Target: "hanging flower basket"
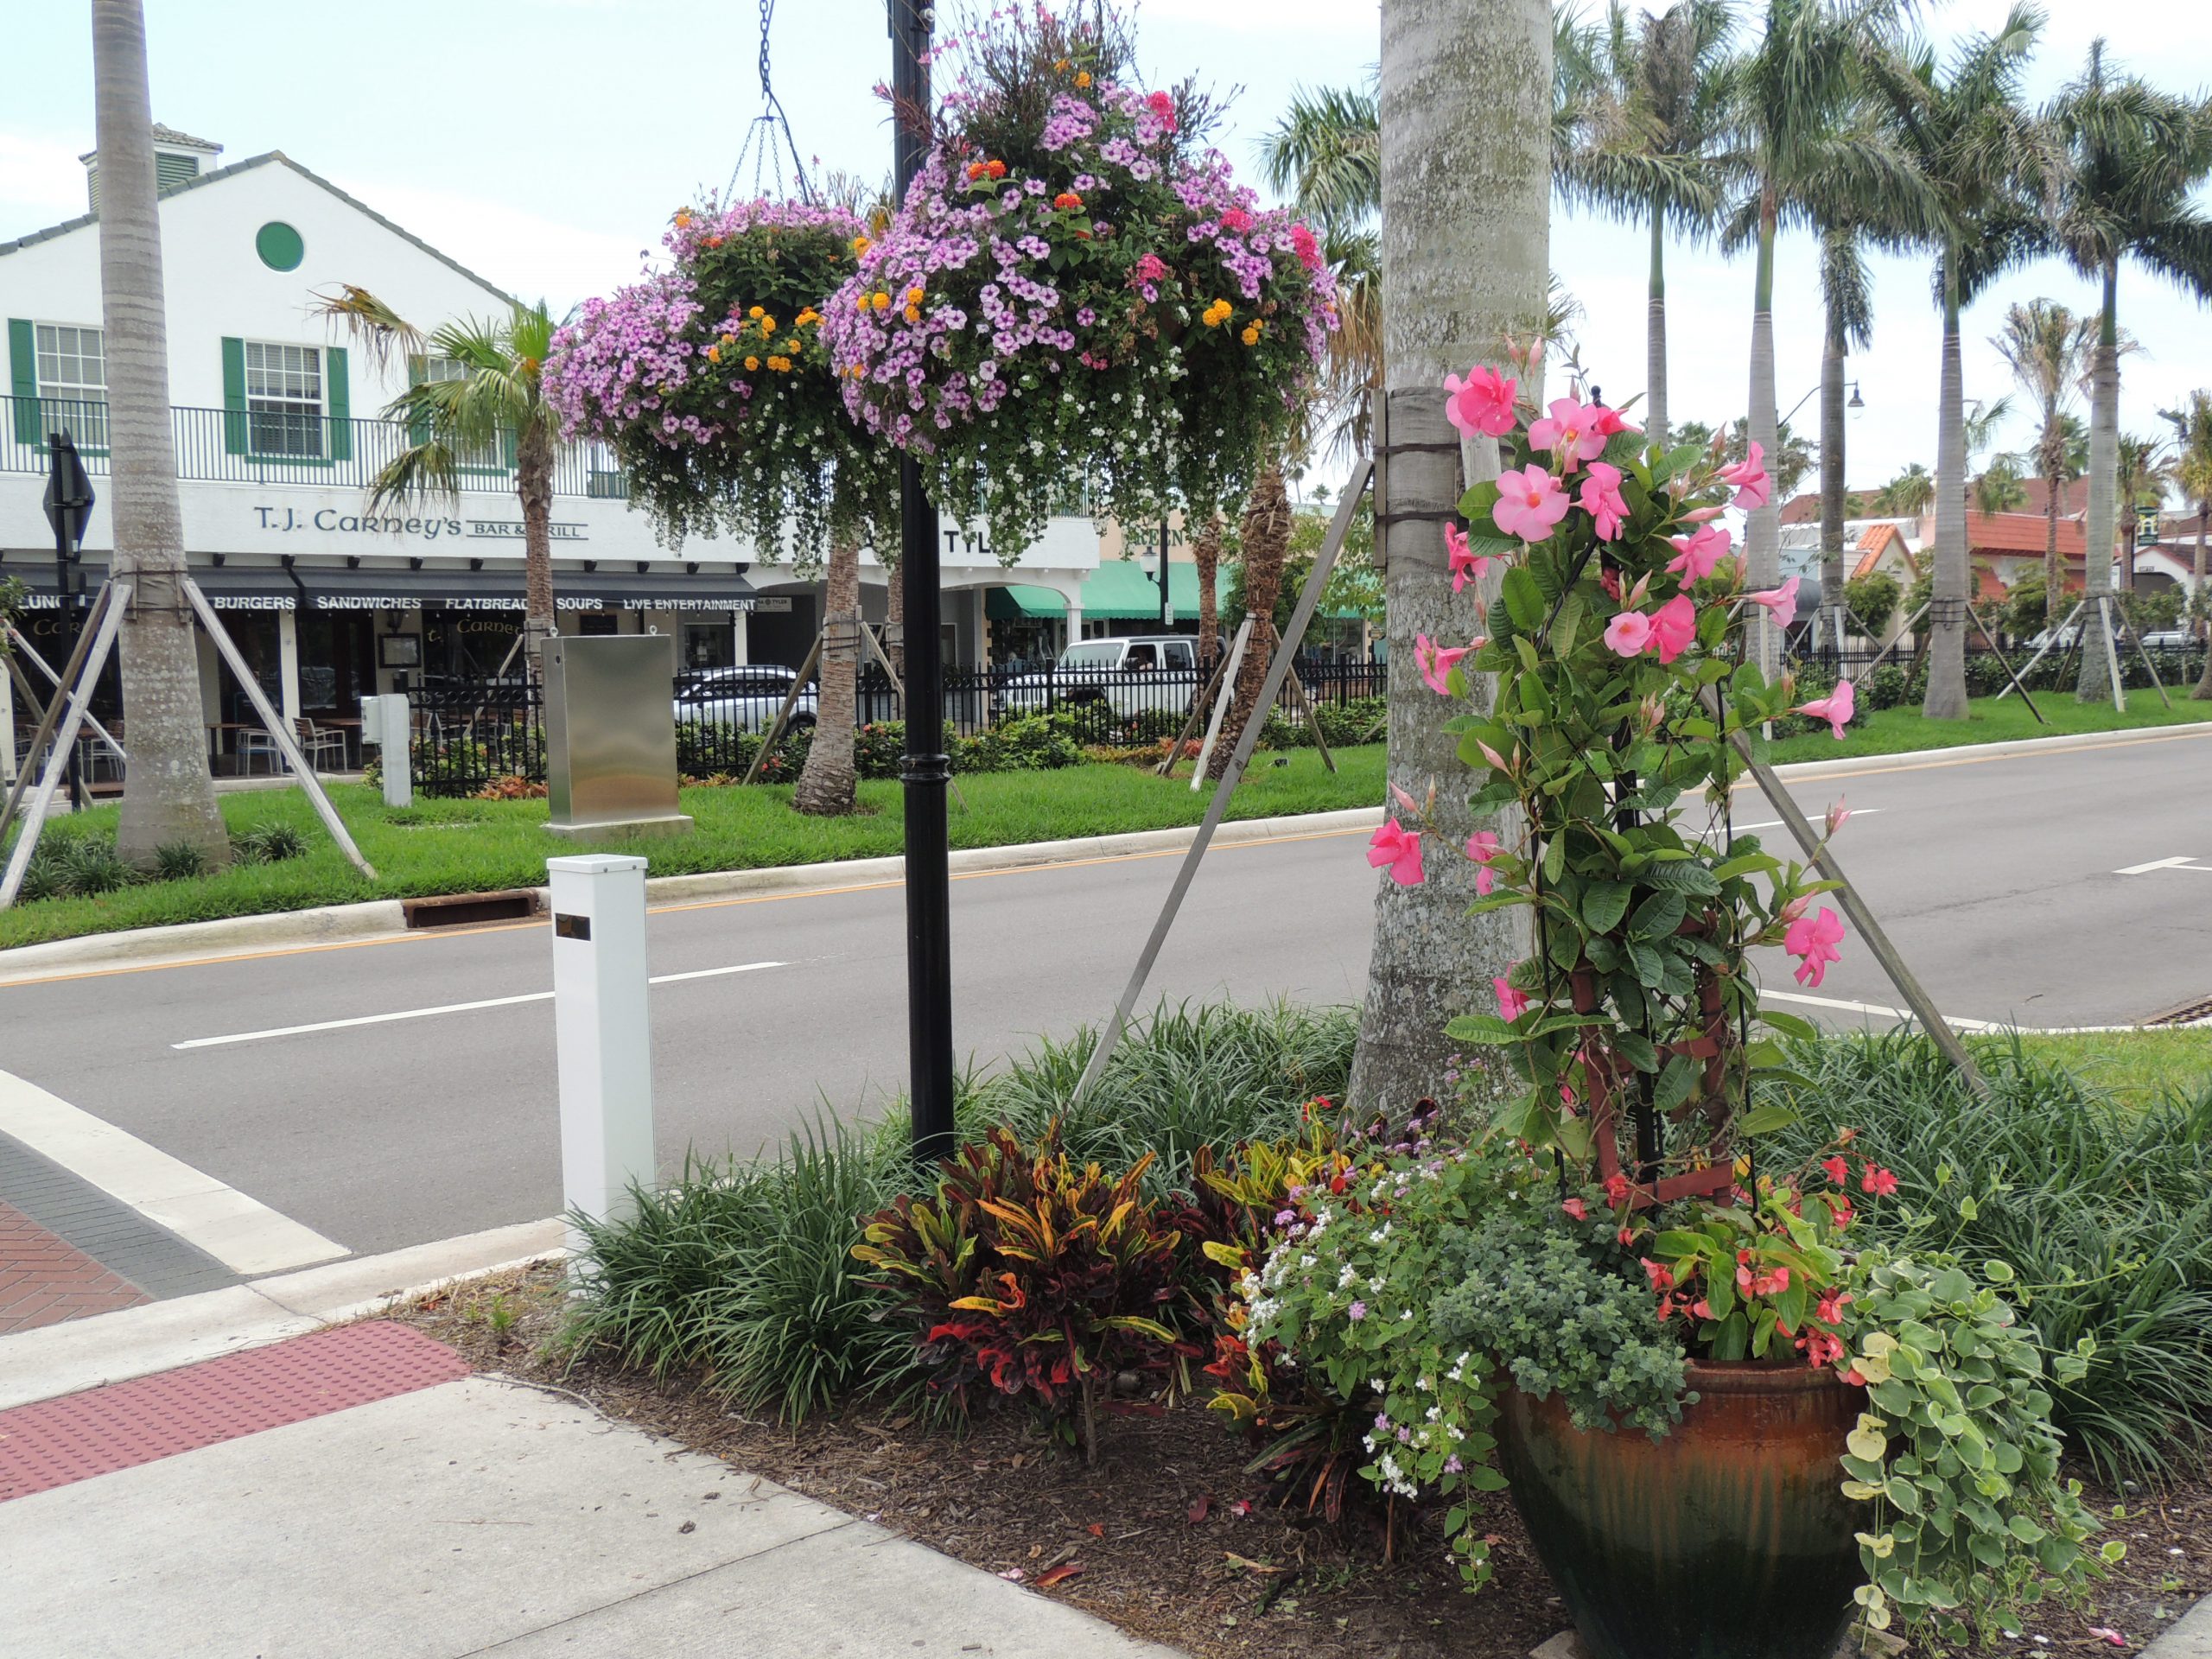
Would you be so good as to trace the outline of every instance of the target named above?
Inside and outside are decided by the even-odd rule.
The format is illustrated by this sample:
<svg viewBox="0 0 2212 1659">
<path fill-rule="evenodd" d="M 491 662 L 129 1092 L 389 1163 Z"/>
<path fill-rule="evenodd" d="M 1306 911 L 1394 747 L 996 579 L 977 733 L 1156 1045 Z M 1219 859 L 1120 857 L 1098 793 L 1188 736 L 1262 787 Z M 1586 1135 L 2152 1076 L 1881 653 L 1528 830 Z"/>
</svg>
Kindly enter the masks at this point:
<svg viewBox="0 0 2212 1659">
<path fill-rule="evenodd" d="M 851 414 L 868 431 L 921 459 L 933 498 L 963 524 L 985 523 L 991 545 L 1011 563 L 1055 511 L 1088 510 L 1130 523 L 1160 518 L 1173 501 L 1204 515 L 1237 498 L 1294 429 L 1300 399 L 1336 321 L 1332 281 L 1313 233 L 1236 183 L 1226 161 L 1198 143 L 1211 116 L 1192 91 L 1143 92 L 1127 74 L 1127 40 L 1115 19 L 1067 22 L 1043 11 L 996 16 L 958 47 L 968 67 L 938 116 L 934 145 L 898 217 L 837 292 L 823 327 Z"/>
<path fill-rule="evenodd" d="M 663 240 L 671 264 L 607 298 L 587 301 L 576 320 L 556 333 L 544 380 L 570 438 L 592 437 L 611 445 L 629 475 L 631 499 L 650 512 L 670 540 L 722 529 L 753 539 L 766 558 L 816 564 L 830 533 L 855 533 L 886 546 L 895 499 L 896 457 L 861 433 L 846 416 L 823 334 L 823 307 L 868 244 L 861 220 L 842 208 L 761 200 L 678 211 Z"/>
</svg>

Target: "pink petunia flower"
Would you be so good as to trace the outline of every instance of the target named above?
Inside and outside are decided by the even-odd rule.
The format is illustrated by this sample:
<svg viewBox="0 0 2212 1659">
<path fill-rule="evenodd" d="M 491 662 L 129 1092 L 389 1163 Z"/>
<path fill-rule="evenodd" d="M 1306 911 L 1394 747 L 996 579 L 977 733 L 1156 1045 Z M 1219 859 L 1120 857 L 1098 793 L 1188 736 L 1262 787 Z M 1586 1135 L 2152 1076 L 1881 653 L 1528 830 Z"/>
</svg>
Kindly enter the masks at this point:
<svg viewBox="0 0 2212 1659">
<path fill-rule="evenodd" d="M 1650 619 L 1639 611 L 1628 610 L 1617 613 L 1605 627 L 1604 637 L 1606 645 L 1621 657 L 1630 658 L 1642 654 L 1650 642 L 1652 629 Z"/>
<path fill-rule="evenodd" d="M 1402 887 L 1419 886 L 1424 880 L 1421 831 L 1406 830 L 1395 819 L 1389 820 L 1372 835 L 1367 856 L 1372 868 L 1387 868 L 1393 880 Z"/>
<path fill-rule="evenodd" d="M 1665 567 L 1669 572 L 1678 574 L 1685 584 L 1705 579 L 1730 550 L 1733 537 L 1726 528 L 1708 524 L 1700 525 L 1691 536 L 1669 537 L 1670 544 L 1677 550 L 1677 556 Z"/>
<path fill-rule="evenodd" d="M 1449 696 L 1452 694 L 1448 677 L 1451 671 L 1469 652 L 1470 647 L 1447 648 L 1436 645 L 1424 634 L 1417 633 L 1415 642 L 1415 663 L 1426 683 L 1439 695 Z"/>
<path fill-rule="evenodd" d="M 1580 492 L 1580 505 L 1593 516 L 1598 537 L 1608 541 L 1617 538 L 1629 511 L 1620 489 L 1622 474 L 1618 469 L 1601 461 L 1591 461 Z"/>
<path fill-rule="evenodd" d="M 1751 602 L 1769 609 L 1777 627 L 1786 629 L 1794 622 L 1796 610 L 1796 595 L 1802 579 L 1793 575 L 1777 588 L 1751 594 L 1747 596 Z"/>
<path fill-rule="evenodd" d="M 1654 612 L 1650 620 L 1650 647 L 1663 664 L 1670 664 L 1694 642 L 1696 633 L 1696 614 L 1694 606 L 1688 594 L 1680 594 Z"/>
<path fill-rule="evenodd" d="M 1498 1004 L 1501 1017 L 1508 1020 L 1516 1020 L 1529 1007 L 1529 999 L 1525 994 L 1511 985 L 1508 976 L 1493 976 L 1492 983 Z"/>
<path fill-rule="evenodd" d="M 1479 580 L 1486 575 L 1491 562 L 1489 556 L 1473 553 L 1467 533 L 1455 525 L 1446 524 L 1445 528 L 1448 567 L 1452 576 L 1453 593 L 1459 593 L 1470 580 Z"/>
<path fill-rule="evenodd" d="M 1517 380 L 1503 378 L 1493 370 L 1478 364 L 1472 366 L 1465 380 L 1447 373 L 1443 383 L 1448 396 L 1446 414 L 1463 436 L 1500 436 L 1510 431 L 1515 426 Z"/>
<path fill-rule="evenodd" d="M 1791 711 L 1829 721 L 1834 739 L 1840 741 L 1845 737 L 1845 728 L 1855 714 L 1855 691 L 1851 680 L 1838 681 L 1833 692 L 1827 697 L 1813 700 L 1794 708 Z"/>
<path fill-rule="evenodd" d="M 1784 935 L 1783 948 L 1786 953 L 1799 957 L 1802 962 L 1794 976 L 1801 985 L 1816 988 L 1821 983 L 1827 964 L 1840 961 L 1840 952 L 1836 948 L 1845 935 L 1843 924 L 1833 909 L 1823 906 L 1815 915 L 1802 917 L 1789 925 Z"/>
<path fill-rule="evenodd" d="M 1572 396 L 1552 401 L 1548 416 L 1530 423 L 1529 442 L 1533 448 L 1551 449 L 1563 474 L 1572 472 L 1578 465 L 1603 454 L 1606 440 L 1594 424 L 1602 410 L 1582 404 Z"/>
<path fill-rule="evenodd" d="M 1757 442 L 1748 443 L 1746 460 L 1719 470 L 1717 475 L 1719 480 L 1736 487 L 1735 505 L 1748 511 L 1765 505 L 1770 499 L 1770 480 L 1763 465 L 1763 448 Z"/>
<path fill-rule="evenodd" d="M 1559 481 L 1537 465 L 1503 472 L 1497 481 L 1501 494 L 1493 509 L 1493 520 L 1503 534 L 1531 542 L 1545 541 L 1570 509 L 1570 499 Z"/>
</svg>

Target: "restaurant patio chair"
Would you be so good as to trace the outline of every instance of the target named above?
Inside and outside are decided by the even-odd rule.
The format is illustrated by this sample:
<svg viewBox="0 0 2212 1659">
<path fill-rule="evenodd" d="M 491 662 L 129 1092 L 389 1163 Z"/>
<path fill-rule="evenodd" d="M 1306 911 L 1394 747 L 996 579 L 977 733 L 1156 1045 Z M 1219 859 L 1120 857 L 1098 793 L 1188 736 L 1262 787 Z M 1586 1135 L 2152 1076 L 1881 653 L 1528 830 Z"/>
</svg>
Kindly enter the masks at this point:
<svg viewBox="0 0 2212 1659">
<path fill-rule="evenodd" d="M 335 728 L 320 727 L 303 716 L 295 720 L 296 740 L 310 768 L 318 773 L 327 770 L 343 770 L 346 764 L 346 745 L 343 730 Z M 335 766 L 326 766 L 326 760 L 334 754 Z"/>
</svg>

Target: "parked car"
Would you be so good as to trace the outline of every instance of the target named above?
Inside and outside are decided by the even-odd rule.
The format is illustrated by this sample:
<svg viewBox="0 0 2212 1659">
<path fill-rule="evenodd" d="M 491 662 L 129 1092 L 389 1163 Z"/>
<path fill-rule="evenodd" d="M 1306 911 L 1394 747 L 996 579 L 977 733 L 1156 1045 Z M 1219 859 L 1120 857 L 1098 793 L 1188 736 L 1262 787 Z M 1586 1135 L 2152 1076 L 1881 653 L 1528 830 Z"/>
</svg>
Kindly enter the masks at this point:
<svg viewBox="0 0 2212 1659">
<path fill-rule="evenodd" d="M 759 732 L 768 728 L 798 679 L 794 670 L 778 664 L 753 664 L 744 666 L 690 671 L 677 677 L 673 711 L 678 723 L 728 725 L 738 729 Z M 812 728 L 817 717 L 817 689 L 811 683 L 800 690 L 787 724 L 795 730 Z"/>
<path fill-rule="evenodd" d="M 2195 635 L 2185 626 L 2145 632 L 2142 637 L 2142 645 L 2150 650 L 2179 651 L 2192 647 L 2196 642 Z"/>
<path fill-rule="evenodd" d="M 1103 702 L 1123 720 L 1149 709 L 1185 713 L 1198 689 L 1196 639 L 1184 635 L 1154 635 L 1085 640 L 1068 646 L 1050 671 L 1015 676 L 1003 684 L 994 702 L 994 718 Z"/>
</svg>

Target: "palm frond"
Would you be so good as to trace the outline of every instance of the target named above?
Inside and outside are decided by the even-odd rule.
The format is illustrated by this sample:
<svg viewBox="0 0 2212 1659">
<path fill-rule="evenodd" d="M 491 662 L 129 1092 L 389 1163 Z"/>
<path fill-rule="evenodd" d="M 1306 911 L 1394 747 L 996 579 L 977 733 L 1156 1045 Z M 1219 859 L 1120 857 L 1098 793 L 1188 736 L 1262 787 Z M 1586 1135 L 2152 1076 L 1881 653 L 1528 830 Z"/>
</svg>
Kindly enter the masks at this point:
<svg viewBox="0 0 2212 1659">
<path fill-rule="evenodd" d="M 313 291 L 309 315 L 345 322 L 352 338 L 366 350 L 380 371 L 388 370 L 395 356 L 411 357 L 422 354 L 425 342 L 420 331 L 367 289 L 348 283 L 340 283 L 334 293 Z"/>
</svg>

